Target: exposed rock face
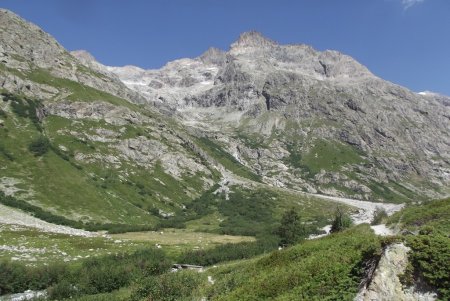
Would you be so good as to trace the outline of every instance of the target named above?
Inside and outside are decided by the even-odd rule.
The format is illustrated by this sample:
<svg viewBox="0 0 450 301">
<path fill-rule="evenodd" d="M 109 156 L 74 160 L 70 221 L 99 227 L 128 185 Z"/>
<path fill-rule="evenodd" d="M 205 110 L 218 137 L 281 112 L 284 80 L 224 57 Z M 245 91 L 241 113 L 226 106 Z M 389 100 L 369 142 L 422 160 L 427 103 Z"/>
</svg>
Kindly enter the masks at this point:
<svg viewBox="0 0 450 301">
<path fill-rule="evenodd" d="M 436 299 L 436 295 L 432 293 L 425 293 L 416 291 L 414 288 L 404 289 L 399 279 L 399 275 L 404 272 L 408 261 L 407 254 L 410 249 L 402 244 L 394 244 L 387 247 L 379 263 L 369 287 L 362 291 L 355 299 L 355 301 L 387 301 L 391 300 L 412 301 L 432 301 Z"/>
<path fill-rule="evenodd" d="M 46 114 L 59 116 L 70 119 L 83 119 L 85 118 L 95 120 L 104 120 L 108 123 L 115 125 L 138 124 L 149 122 L 149 118 L 144 116 L 125 107 L 120 107 L 101 101 L 89 103 L 83 102 L 72 102 L 63 101 L 49 104 L 45 107 Z"/>
<path fill-rule="evenodd" d="M 61 46 L 55 39 L 38 27 L 24 20 L 10 11 L 4 9 L 0 9 L 0 58 L 0 62 L 4 67 L 17 70 L 12 78 L 10 74 L 0 85 L 9 90 L 17 90 L 23 93 L 36 96 L 37 95 L 46 96 L 44 91 L 51 92 L 56 92 L 32 81 L 27 80 L 28 74 L 39 69 L 43 69 L 47 70 L 56 77 L 64 78 L 84 84 L 136 102 L 142 102 L 143 98 L 138 94 L 127 88 L 121 81 L 114 77 L 97 74 L 93 71 L 85 68 L 82 64 Z"/>
<path fill-rule="evenodd" d="M 338 190 L 323 188 L 324 192 L 347 195 L 350 190 L 353 197 L 371 199 L 371 182 L 383 183 L 402 182 L 414 193 L 426 193 L 432 196 L 438 196 L 433 192 L 450 185 L 450 135 L 450 110 L 448 98 L 430 93 L 415 93 L 374 76 L 368 69 L 350 57 L 335 51 L 318 51 L 307 45 L 280 45 L 255 32 L 249 32 L 241 35 L 228 52 L 210 49 L 198 58 L 174 60 L 159 70 L 145 70 L 135 67 L 102 67 L 106 71 L 114 73 L 129 87 L 141 93 L 151 103 L 179 115 L 181 122 L 195 128 L 228 138 L 222 140 L 229 151 L 238 155 L 240 161 L 262 175 L 273 174 L 271 182 L 279 182 L 305 188 L 312 184 L 318 189 L 321 183 L 317 181 L 298 181 L 293 165 L 285 164 L 292 152 L 287 146 L 299 137 L 303 142 L 299 152 L 304 154 L 313 148 L 314 140 L 321 139 L 349 145 L 362 155 L 367 163 L 334 172 L 334 180 L 319 180 L 342 187 Z M 262 135 L 265 142 L 270 140 L 270 144 L 258 148 L 242 146 L 242 141 L 233 136 L 236 131 Z M 358 179 L 349 179 L 355 172 L 359 172 Z M 236 153 L 236 145 L 241 146 Z"/>
</svg>

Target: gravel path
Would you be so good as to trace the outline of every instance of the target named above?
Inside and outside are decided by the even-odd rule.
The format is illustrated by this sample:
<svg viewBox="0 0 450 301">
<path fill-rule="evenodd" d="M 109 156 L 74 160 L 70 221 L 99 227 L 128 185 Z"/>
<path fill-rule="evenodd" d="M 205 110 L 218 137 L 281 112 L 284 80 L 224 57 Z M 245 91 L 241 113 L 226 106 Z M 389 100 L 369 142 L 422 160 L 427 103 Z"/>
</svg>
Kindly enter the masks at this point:
<svg viewBox="0 0 450 301">
<path fill-rule="evenodd" d="M 353 222 L 356 224 L 366 223 L 370 223 L 372 221 L 374 213 L 377 208 L 383 208 L 389 216 L 403 208 L 404 204 L 381 203 L 377 203 L 352 199 L 345 198 L 318 194 L 308 194 L 308 195 L 341 203 L 359 208 L 358 212 L 352 215 Z"/>
<path fill-rule="evenodd" d="M 72 227 L 58 225 L 46 222 L 20 211 L 0 204 L 0 224 L 10 224 L 30 227 L 38 229 L 42 231 L 47 232 L 66 234 L 78 236 L 91 237 L 98 236 L 98 234 L 96 233 L 78 229 L 70 228 Z"/>
</svg>

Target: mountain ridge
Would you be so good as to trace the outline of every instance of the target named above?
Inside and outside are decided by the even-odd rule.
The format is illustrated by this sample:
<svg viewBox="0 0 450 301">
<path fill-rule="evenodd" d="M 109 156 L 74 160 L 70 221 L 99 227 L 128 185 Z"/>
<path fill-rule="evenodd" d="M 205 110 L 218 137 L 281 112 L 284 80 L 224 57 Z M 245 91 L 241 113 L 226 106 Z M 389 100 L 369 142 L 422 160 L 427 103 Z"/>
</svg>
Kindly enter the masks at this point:
<svg viewBox="0 0 450 301">
<path fill-rule="evenodd" d="M 284 130 L 289 120 L 298 121 L 319 118 L 312 123 L 334 122 L 348 128 L 338 131 L 332 128 L 329 134 L 321 133 L 319 138 L 335 139 L 367 153 L 394 152 L 400 146 L 407 153 L 414 149 L 414 156 L 428 145 L 439 145 L 438 157 L 444 155 L 448 144 L 448 136 L 445 131 L 448 115 L 443 97 L 435 95 L 422 95 L 376 77 L 365 67 L 346 55 L 330 50 L 319 52 L 306 45 L 280 45 L 255 32 L 244 33 L 231 47 L 229 51 L 209 50 L 218 63 L 209 61 L 203 62 L 204 55 L 193 59 L 180 59 L 169 63 L 160 69 L 140 71 L 132 76 L 120 72 L 120 67 L 113 70 L 130 88 L 143 93 L 149 102 L 171 110 L 186 125 L 216 134 L 217 125 L 230 128 L 230 132 L 237 132 L 243 122 L 249 125 L 244 131 L 265 136 L 273 135 L 272 125 Z M 405 142 L 403 126 L 405 116 L 415 124 L 423 124 L 424 117 L 440 129 L 441 139 L 435 136 L 433 142 L 424 142 L 414 147 L 409 146 L 414 140 L 411 135 Z M 375 162 L 390 170 L 397 165 L 394 177 L 386 175 L 385 179 L 401 179 L 405 169 L 412 173 L 424 168 L 423 163 L 411 165 L 406 158 L 394 163 L 391 157 L 379 158 L 375 155 Z M 263 150 L 249 149 L 235 141 L 227 142 L 229 151 L 245 164 L 261 168 L 261 159 L 255 160 Z M 434 167 L 444 182 L 448 183 L 448 157 L 442 165 Z M 334 182 L 331 178 L 323 179 L 316 173 L 315 181 Z M 286 140 L 276 150 L 287 153 Z M 370 190 L 370 188 L 358 185 L 350 189 Z M 233 51 L 239 44 L 244 51 Z M 282 172 L 287 166 L 280 165 L 278 170 Z M 438 111 L 443 103 L 443 115 Z M 435 117 L 428 118 L 431 109 Z M 242 160 L 242 156 L 249 156 L 250 160 Z M 354 181 L 346 179 L 347 185 Z M 430 135 L 420 135 L 421 139 Z M 223 136 L 222 141 L 230 140 Z"/>
<path fill-rule="evenodd" d="M 5 49 L 0 71 L 4 78 L 0 84 L 8 118 L 2 123 L 11 131 L 14 123 L 22 125 L 14 130 L 14 135 L 3 133 L 5 154 L 19 153 L 28 160 L 5 163 L 5 181 L 0 187 L 11 190 L 5 183 L 29 186 L 30 193 L 21 197 L 71 218 L 81 215 L 86 221 L 125 222 L 114 210 L 104 216 L 80 200 L 80 208 L 65 208 L 55 205 L 56 195 L 43 198 L 48 191 L 33 191 L 46 188 L 39 185 L 35 175 L 39 170 L 24 146 L 39 135 L 45 135 L 52 145 L 52 155 L 45 155 L 49 170 L 52 164 L 65 164 L 66 172 L 59 180 L 76 175 L 82 178 L 91 204 L 112 197 L 114 206 L 125 206 L 128 216 L 154 214 L 142 219 L 152 223 L 164 216 L 182 216 L 184 206 L 219 182 L 241 183 L 247 181 L 261 182 L 269 187 L 282 187 L 301 191 L 374 201 L 403 203 L 413 201 L 417 195 L 431 197 L 445 195 L 450 178 L 448 146 L 449 108 L 433 97 L 423 96 L 378 78 L 352 58 L 334 51 L 319 52 L 306 45 L 280 45 L 255 33 L 244 34 L 228 52 L 211 48 L 197 58 L 176 60 L 157 70 L 145 70 L 135 66 L 119 67 L 104 66 L 86 52 L 68 52 L 58 46 L 50 36 L 45 36 L 39 53 L 62 53 L 59 60 L 36 62 L 41 57 L 32 55 L 18 45 L 34 38 L 29 25 L 14 15 L 3 11 L 0 20 L 6 24 L 0 36 L 0 45 Z M 32 103 L 30 99 L 36 99 L 40 109 L 37 129 L 45 129 L 41 133 L 30 128 L 30 123 L 15 113 L 13 107 Z M 65 193 L 77 199 L 72 186 L 66 184 Z M 32 183 L 23 172 L 28 169 L 33 177 Z M 12 27 L 7 21 L 12 18 L 17 24 Z M 131 183 L 125 189 L 117 183 Z M 246 51 L 234 51 L 240 47 Z"/>
</svg>

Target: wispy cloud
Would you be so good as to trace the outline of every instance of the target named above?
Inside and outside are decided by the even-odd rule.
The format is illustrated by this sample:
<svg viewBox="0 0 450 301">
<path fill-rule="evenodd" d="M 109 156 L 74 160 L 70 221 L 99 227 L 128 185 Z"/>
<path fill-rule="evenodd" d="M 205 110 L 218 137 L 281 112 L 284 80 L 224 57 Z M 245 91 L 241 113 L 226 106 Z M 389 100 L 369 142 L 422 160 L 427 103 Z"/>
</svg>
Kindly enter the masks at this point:
<svg viewBox="0 0 450 301">
<path fill-rule="evenodd" d="M 426 0 L 402 0 L 402 4 L 405 10 L 417 4 L 424 2 Z"/>
</svg>

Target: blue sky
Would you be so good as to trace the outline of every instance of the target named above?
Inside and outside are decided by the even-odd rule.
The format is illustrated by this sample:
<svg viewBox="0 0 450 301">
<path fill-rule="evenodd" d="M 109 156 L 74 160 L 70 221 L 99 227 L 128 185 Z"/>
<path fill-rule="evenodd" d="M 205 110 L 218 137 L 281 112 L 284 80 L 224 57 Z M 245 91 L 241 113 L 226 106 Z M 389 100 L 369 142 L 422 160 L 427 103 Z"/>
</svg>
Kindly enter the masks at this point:
<svg viewBox="0 0 450 301">
<path fill-rule="evenodd" d="M 102 0 L 0 0 L 0 7 L 9 9 L 38 25 L 51 34 L 68 50 L 87 49 L 101 62 L 108 65 L 122 65 L 131 64 L 146 68 L 159 68 L 167 62 L 178 58 L 198 56 L 210 46 L 226 49 L 244 31 L 255 30 L 280 43 L 307 43 L 320 50 L 333 49 L 351 55 L 380 77 L 405 86 L 415 91 L 430 90 L 450 95 L 450 0 L 258 0 Z"/>
</svg>

